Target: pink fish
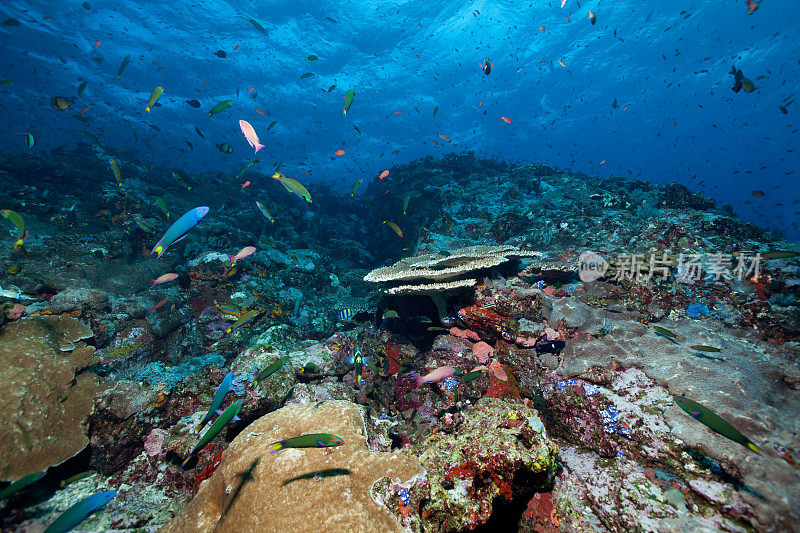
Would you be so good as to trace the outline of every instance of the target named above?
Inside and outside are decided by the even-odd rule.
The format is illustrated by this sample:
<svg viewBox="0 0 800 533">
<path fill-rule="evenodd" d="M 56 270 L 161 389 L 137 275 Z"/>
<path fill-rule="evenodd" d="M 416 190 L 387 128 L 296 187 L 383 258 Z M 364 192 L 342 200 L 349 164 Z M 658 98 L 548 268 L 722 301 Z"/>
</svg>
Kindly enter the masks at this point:
<svg viewBox="0 0 800 533">
<path fill-rule="evenodd" d="M 250 123 L 244 120 L 240 120 L 239 122 L 241 130 L 244 136 L 250 145 L 250 146 L 254 148 L 256 153 L 265 146 L 260 143 L 259 139 Z"/>
<path fill-rule="evenodd" d="M 228 255 L 232 266 L 239 260 L 246 258 L 253 254 L 256 250 L 256 248 L 252 246 L 247 246 L 241 250 L 235 255 Z"/>
<path fill-rule="evenodd" d="M 178 275 L 175 273 L 168 273 L 162 275 L 155 279 L 151 280 L 151 288 L 158 284 L 169 282 L 177 279 Z"/>
<path fill-rule="evenodd" d="M 417 384 L 417 387 L 419 387 L 423 384 L 428 383 L 439 381 L 446 378 L 450 376 L 454 373 L 454 368 L 450 366 L 442 366 L 432 371 L 423 377 L 418 375 L 415 376 Z"/>
</svg>

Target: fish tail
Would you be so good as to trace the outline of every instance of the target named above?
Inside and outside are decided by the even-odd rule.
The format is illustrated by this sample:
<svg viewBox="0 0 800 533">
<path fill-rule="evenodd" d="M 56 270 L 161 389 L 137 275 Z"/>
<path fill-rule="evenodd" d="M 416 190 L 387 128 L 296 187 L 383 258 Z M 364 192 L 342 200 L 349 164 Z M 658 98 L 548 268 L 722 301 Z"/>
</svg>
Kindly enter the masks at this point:
<svg viewBox="0 0 800 533">
<path fill-rule="evenodd" d="M 147 112 L 150 113 L 150 106 L 147 106 L 146 109 Z"/>
<path fill-rule="evenodd" d="M 417 388 L 422 387 L 420 386 L 424 383 L 422 377 L 418 374 L 415 375 L 416 384 Z"/>
<path fill-rule="evenodd" d="M 271 443 L 271 448 L 270 453 L 274 453 L 282 449 L 283 449 L 284 445 L 283 446 L 283 441 L 279 441 L 272 444 Z"/>
<path fill-rule="evenodd" d="M 186 466 L 193 456 L 194 455 L 193 452 L 190 452 L 182 463 L 181 466 L 181 468 L 185 468 Z"/>
<path fill-rule="evenodd" d="M 195 431 L 198 432 L 203 428 L 204 424 L 199 424 L 201 425 L 196 426 Z"/>
<path fill-rule="evenodd" d="M 745 445 L 754 452 L 760 455 L 761 454 L 763 453 L 761 449 L 756 445 L 749 441 Z"/>
<path fill-rule="evenodd" d="M 150 288 L 153 288 L 156 284 L 156 280 L 154 279 L 150 279 L 151 283 Z"/>
<path fill-rule="evenodd" d="M 255 153 L 256 153 L 261 149 L 265 147 L 265 145 L 257 143 L 256 142 L 255 149 Z"/>
</svg>

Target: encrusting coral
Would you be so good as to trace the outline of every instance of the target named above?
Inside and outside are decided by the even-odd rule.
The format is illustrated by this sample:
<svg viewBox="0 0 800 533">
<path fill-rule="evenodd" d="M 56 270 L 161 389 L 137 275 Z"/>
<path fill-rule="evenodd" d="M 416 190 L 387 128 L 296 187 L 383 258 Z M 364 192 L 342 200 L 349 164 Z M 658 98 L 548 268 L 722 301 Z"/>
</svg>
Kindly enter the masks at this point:
<svg viewBox="0 0 800 533">
<path fill-rule="evenodd" d="M 81 451 L 89 443 L 81 422 L 91 411 L 95 394 L 100 390 L 98 379 L 94 374 L 80 371 L 98 361 L 91 346 L 87 346 L 80 340 L 91 336 L 91 330 L 79 321 L 67 315 L 25 318 L 5 326 L 0 332 L 0 382 L 4 383 L 4 394 L 0 395 L 0 438 L 4 444 L 0 449 L 0 479 L 13 480 L 60 463 Z"/>
<path fill-rule="evenodd" d="M 387 477 L 393 482 L 405 482 L 423 473 L 418 460 L 407 452 L 375 452 L 368 450 L 363 417 L 357 404 L 338 400 L 319 404 L 311 403 L 291 405 L 265 415 L 243 430 L 224 452 L 219 466 L 211 478 L 203 482 L 195 499 L 161 532 L 206 531 L 279 531 L 284 532 L 316 530 L 353 531 L 402 531 L 400 524 L 371 496 L 372 484 Z M 330 433 L 343 438 L 344 444 L 334 448 L 285 449 L 277 453 L 271 453 L 271 443 L 308 433 Z"/>
</svg>

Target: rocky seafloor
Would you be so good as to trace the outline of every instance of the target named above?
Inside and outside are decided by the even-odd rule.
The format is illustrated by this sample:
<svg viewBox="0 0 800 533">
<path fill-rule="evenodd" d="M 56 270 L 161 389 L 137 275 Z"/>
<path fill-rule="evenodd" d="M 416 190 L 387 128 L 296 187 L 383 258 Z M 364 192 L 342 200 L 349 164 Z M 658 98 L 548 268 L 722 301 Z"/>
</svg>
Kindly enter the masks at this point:
<svg viewBox="0 0 800 533">
<path fill-rule="evenodd" d="M 0 501 L 3 531 L 39 531 L 86 496 L 112 490 L 117 495 L 79 525 L 85 531 L 305 531 L 324 527 L 350 531 L 792 531 L 800 519 L 800 248 L 737 218 L 732 210 L 676 184 L 664 186 L 623 178 L 598 179 L 540 165 L 513 167 L 463 154 L 402 165 L 352 195 L 312 184 L 309 205 L 263 175 L 251 174 L 248 190 L 218 174 L 173 181 L 169 169 L 151 168 L 117 153 L 125 184 L 110 183 L 107 155 L 94 146 L 41 158 L 0 157 L 0 207 L 20 213 L 30 235 L 14 249 L 17 229 L 0 219 L 0 383 L 0 480 L 14 481 L 41 471 L 44 476 Z M 221 410 L 242 399 L 240 414 L 182 468 L 183 459 L 206 431 L 197 429 L 227 373 L 234 375 Z M 212 208 L 207 217 L 159 260 L 148 253 L 174 217 L 202 204 Z M 712 410 L 754 442 L 760 454 L 710 429 L 676 404 L 675 396 L 687 397 Z M 340 447 L 272 450 L 271 443 L 306 433 L 331 433 L 345 441 Z M 590 279 L 578 275 L 581 253 L 588 249 L 606 259 L 609 269 Z M 227 256 L 251 244 L 258 251 L 232 266 Z M 286 364 L 254 386 L 257 373 L 283 357 Z M 366 358 L 360 383 L 351 357 L 357 346 Z M 442 379 L 420 384 L 417 377 L 449 367 Z M 169 271 L 178 279 L 150 288 L 150 281 Z M 271 224 L 253 205 L 262 200 L 276 220 Z M 171 216 L 153 202 L 161 197 Z M 402 238 L 383 221 L 395 222 Z"/>
</svg>

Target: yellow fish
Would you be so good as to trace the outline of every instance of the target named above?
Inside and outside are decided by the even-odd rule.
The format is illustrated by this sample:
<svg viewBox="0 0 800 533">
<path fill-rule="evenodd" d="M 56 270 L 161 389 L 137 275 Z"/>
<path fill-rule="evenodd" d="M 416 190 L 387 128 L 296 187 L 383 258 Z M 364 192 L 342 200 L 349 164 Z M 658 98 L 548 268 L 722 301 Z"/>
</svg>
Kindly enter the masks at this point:
<svg viewBox="0 0 800 533">
<path fill-rule="evenodd" d="M 383 223 L 390 227 L 398 236 L 402 238 L 403 237 L 403 233 L 401 229 L 396 223 L 389 221 L 384 220 Z"/>
</svg>

